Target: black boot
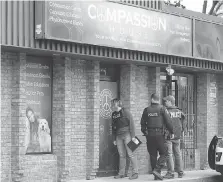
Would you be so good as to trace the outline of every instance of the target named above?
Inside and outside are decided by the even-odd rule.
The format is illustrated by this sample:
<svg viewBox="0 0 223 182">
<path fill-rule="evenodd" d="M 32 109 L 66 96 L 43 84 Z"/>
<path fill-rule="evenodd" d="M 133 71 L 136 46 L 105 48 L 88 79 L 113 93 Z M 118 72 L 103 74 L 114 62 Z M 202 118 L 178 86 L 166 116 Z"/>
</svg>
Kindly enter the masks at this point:
<svg viewBox="0 0 223 182">
<path fill-rule="evenodd" d="M 185 174 L 183 171 L 178 173 L 178 178 L 182 178 Z"/>
<path fill-rule="evenodd" d="M 168 171 L 164 177 L 163 175 L 163 178 L 168 179 L 173 179 L 174 177 L 174 173 L 169 172 Z"/>
<path fill-rule="evenodd" d="M 138 173 L 136 173 L 132 174 L 129 178 L 131 180 L 139 178 L 138 177 Z"/>
<path fill-rule="evenodd" d="M 124 175 L 118 175 L 113 177 L 116 179 L 124 178 Z"/>
<path fill-rule="evenodd" d="M 153 174 L 155 178 L 153 179 L 158 180 L 163 180 L 163 177 L 161 175 L 161 171 L 155 169 L 153 172 Z"/>
</svg>

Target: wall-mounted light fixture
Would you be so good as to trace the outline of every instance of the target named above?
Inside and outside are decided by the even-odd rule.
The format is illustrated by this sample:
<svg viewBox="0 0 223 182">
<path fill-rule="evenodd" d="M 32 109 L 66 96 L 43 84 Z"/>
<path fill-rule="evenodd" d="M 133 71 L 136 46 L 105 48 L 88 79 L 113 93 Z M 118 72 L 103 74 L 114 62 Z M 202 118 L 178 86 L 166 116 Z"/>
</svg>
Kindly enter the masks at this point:
<svg viewBox="0 0 223 182">
<path fill-rule="evenodd" d="M 166 67 L 167 74 L 170 76 L 172 76 L 174 73 L 175 72 L 174 69 L 171 68 L 171 65 L 168 65 L 168 67 Z"/>
</svg>

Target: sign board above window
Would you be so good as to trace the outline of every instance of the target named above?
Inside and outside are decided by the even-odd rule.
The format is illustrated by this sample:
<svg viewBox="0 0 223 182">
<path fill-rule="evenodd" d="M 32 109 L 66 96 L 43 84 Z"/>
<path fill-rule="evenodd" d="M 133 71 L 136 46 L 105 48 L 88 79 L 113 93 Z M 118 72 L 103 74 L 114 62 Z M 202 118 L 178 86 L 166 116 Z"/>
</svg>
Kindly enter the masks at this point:
<svg viewBox="0 0 223 182">
<path fill-rule="evenodd" d="M 87 44 L 118 48 L 148 52 L 152 52 L 188 56 L 192 56 L 192 21 L 191 19 L 163 13 L 118 3 L 103 1 L 52 1 L 38 2 L 37 0 L 35 8 L 35 39 L 48 39 L 82 43 Z"/>
</svg>

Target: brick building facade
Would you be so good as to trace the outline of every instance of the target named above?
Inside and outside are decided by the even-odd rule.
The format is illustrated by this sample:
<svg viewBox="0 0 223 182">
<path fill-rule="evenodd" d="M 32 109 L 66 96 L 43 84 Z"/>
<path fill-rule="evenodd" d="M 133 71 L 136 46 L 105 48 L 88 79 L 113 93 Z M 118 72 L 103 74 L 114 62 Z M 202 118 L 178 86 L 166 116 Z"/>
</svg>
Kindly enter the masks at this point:
<svg viewBox="0 0 223 182">
<path fill-rule="evenodd" d="M 24 150 L 24 132 L 23 128 L 24 124 L 25 102 L 26 97 L 25 92 L 26 87 L 25 85 L 26 77 L 24 76 L 27 57 L 26 53 L 4 52 L 1 53 L 2 71 L 1 84 L 2 92 L 1 100 L 2 106 L 1 125 L 2 151 L 1 155 L 2 169 L 2 180 L 7 181 L 11 178 L 21 179 L 21 181 L 39 180 L 44 181 L 56 181 L 56 179 L 64 179 L 64 181 L 84 178 L 91 179 L 95 177 L 99 166 L 99 113 L 100 105 L 99 101 L 100 65 L 98 61 L 89 61 L 72 59 L 67 57 L 50 57 L 53 61 L 53 94 L 52 98 L 53 106 L 52 140 L 53 154 L 35 155 L 25 155 Z M 137 152 L 141 174 L 146 173 L 150 170 L 149 157 L 146 149 L 145 138 L 141 136 L 140 125 L 140 120 L 143 109 L 150 103 L 150 95 L 154 92 L 160 93 L 160 67 L 138 66 L 134 64 L 125 64 L 120 66 L 120 96 L 123 101 L 125 106 L 130 110 L 136 123 L 137 130 L 137 134 L 141 139 L 144 142 Z M 207 167 L 207 148 L 211 139 L 216 133 L 222 134 L 221 102 L 222 104 L 221 89 L 223 82 L 221 74 L 205 73 L 200 73 L 194 73 L 197 80 L 197 127 L 198 136 L 197 139 L 197 149 L 195 149 L 195 169 L 198 169 Z M 210 89 L 209 85 L 214 82 L 217 84 L 218 99 L 216 106 L 210 105 Z"/>
<path fill-rule="evenodd" d="M 119 69 L 119 75 L 116 81 L 118 85 L 118 95 L 124 101 L 124 106 L 130 110 L 136 124 L 137 134 L 143 143 L 137 151 L 140 175 L 150 172 L 150 162 L 146 147 L 146 142 L 140 130 L 140 120 L 143 109 L 150 104 L 150 95 L 155 92 L 163 96 L 162 76 L 166 75 L 165 68 L 169 64 L 173 65 L 176 75 L 190 75 L 194 79 L 190 82 L 193 86 L 191 92 L 187 92 L 187 103 L 193 102 L 190 122 L 194 132 L 190 135 L 193 145 L 183 152 L 186 161 L 191 160 L 191 166 L 185 162 L 184 166 L 189 166 L 187 170 L 202 169 L 208 167 L 207 160 L 207 148 L 214 134 L 223 135 L 223 121 L 222 117 L 223 97 L 223 86 L 222 63 L 216 62 L 216 68 L 214 62 L 209 60 L 188 58 L 149 53 L 141 55 L 137 51 L 117 52 L 121 50 L 108 48 L 108 56 L 102 56 L 105 48 L 97 47 L 91 49 L 80 44 L 73 44 L 61 42 L 48 42 L 44 40 L 23 39 L 28 30 L 24 21 L 25 28 L 17 27 L 20 33 L 16 39 L 17 34 L 13 32 L 13 38 L 8 34 L 4 33 L 4 40 L 2 40 L 1 55 L 1 164 L 1 181 L 5 182 L 12 181 L 66 181 L 78 179 L 93 179 L 98 175 L 100 152 L 100 98 L 101 64 L 117 65 Z M 52 62 L 52 126 L 51 130 L 52 142 L 52 152 L 48 154 L 25 154 L 25 124 L 27 79 L 26 75 L 27 63 L 31 60 L 43 60 Z M 24 15 L 33 15 L 29 8 L 35 5 L 31 2 L 19 2 L 14 5 L 24 9 Z M 10 15 L 13 6 L 11 2 L 1 2 L 1 8 L 8 7 L 6 15 Z M 203 68 L 198 66 L 190 66 L 196 63 L 205 63 Z M 211 88 L 215 90 L 216 97 L 213 97 Z M 126 54 L 122 57 L 115 58 L 115 54 L 120 55 Z M 31 17 L 27 22 L 33 23 Z M 13 21 L 17 18 L 13 13 Z M 207 65 L 213 65 L 213 67 L 205 67 Z M 9 21 L 7 27 L 11 26 Z M 30 31 L 29 35 L 34 36 Z M 93 56 L 90 52 L 95 52 Z"/>
</svg>

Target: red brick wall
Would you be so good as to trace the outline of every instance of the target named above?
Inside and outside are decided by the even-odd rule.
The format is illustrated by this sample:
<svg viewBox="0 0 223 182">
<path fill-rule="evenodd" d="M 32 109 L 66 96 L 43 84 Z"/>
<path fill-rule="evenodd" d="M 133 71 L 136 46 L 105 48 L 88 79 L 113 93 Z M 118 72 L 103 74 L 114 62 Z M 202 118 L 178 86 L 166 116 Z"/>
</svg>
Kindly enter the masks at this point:
<svg viewBox="0 0 223 182">
<path fill-rule="evenodd" d="M 53 152 L 57 157 L 57 170 L 58 178 L 60 178 L 65 179 L 67 175 L 65 175 L 69 173 L 69 165 L 67 164 L 67 160 L 69 163 L 69 155 L 65 156 L 65 152 L 70 152 L 66 149 L 70 149 L 70 144 L 69 139 L 70 135 L 69 130 L 69 124 L 67 127 L 66 116 L 68 119 L 69 115 L 66 111 L 67 107 L 65 106 L 70 104 L 66 103 L 66 97 L 65 92 L 66 84 L 69 84 L 68 81 L 65 81 L 66 70 L 65 65 L 65 61 L 61 59 L 59 58 L 61 57 L 55 57 L 53 63 L 53 96 L 52 127 L 52 140 Z M 65 135 L 66 131 L 68 135 Z M 65 115 L 68 114 L 68 116 Z"/>
<path fill-rule="evenodd" d="M 26 76 L 25 78 L 26 68 L 26 54 L 20 53 L 2 52 L 1 57 L 2 74 L 1 81 L 1 93 L 2 91 L 1 100 L 2 98 L 1 107 L 1 131 L 2 142 L 1 155 L 1 162 L 2 166 L 1 181 L 8 181 L 13 180 L 24 181 L 55 181 L 56 177 L 55 168 L 56 170 L 55 160 L 56 162 L 55 156 L 51 155 L 25 155 L 24 146 L 24 138 L 25 132 L 24 128 L 25 124 L 25 107 L 26 101 L 25 88 L 25 84 Z"/>
<path fill-rule="evenodd" d="M 71 160 L 73 164 L 73 168 L 72 172 L 76 179 L 80 176 L 83 178 L 86 176 L 87 150 L 91 150 L 88 147 L 86 151 L 86 143 L 89 138 L 92 135 L 93 131 L 88 133 L 89 137 L 87 138 L 86 132 L 87 133 L 88 126 L 86 122 L 87 118 L 86 111 L 87 106 L 86 103 L 87 86 L 86 63 L 85 61 L 78 60 L 74 60 L 74 62 L 72 62 L 72 91 L 73 95 L 72 100 L 72 109 L 73 113 L 72 118 L 72 124 L 71 122 L 72 128 L 72 152 L 73 154 Z M 80 164 L 80 166 L 79 166 L 75 164 Z M 89 103 L 90 105 L 93 103 Z"/>
<path fill-rule="evenodd" d="M 43 181 L 56 181 L 57 177 L 62 181 L 73 179 L 77 179 L 86 178 L 90 179 L 96 175 L 99 161 L 99 70 L 99 63 L 95 62 L 78 60 L 73 60 L 66 58 L 55 57 L 53 67 L 53 122 L 52 126 L 53 154 L 45 155 L 25 155 L 24 146 L 24 123 L 26 95 L 25 94 L 25 74 L 26 54 L 2 53 L 2 72 L 4 76 L 1 78 L 2 82 L 1 86 L 2 96 L 2 111 L 1 120 L 3 121 L 1 126 L 2 130 L 2 139 L 3 143 L 1 157 L 2 161 L 2 181 L 12 178 L 10 172 L 12 168 L 12 177 L 24 181 L 36 180 Z"/>
<path fill-rule="evenodd" d="M 217 92 L 218 100 L 218 135 L 223 136 L 223 76 L 222 74 L 218 74 L 220 75 L 217 75 L 217 79 L 218 93 Z"/>
<path fill-rule="evenodd" d="M 2 159 L 1 161 L 2 153 L 2 142 L 3 144 L 2 140 L 2 136 L 1 132 L 2 128 L 1 125 L 2 127 L 2 120 L 1 120 L 0 127 L 0 142 L 1 140 L 0 145 L 0 171 L 2 171 Z M 0 104 L 1 102 L 0 111 L 0 119 L 3 119 L 2 118 L 1 110 L 2 106 L 2 89 L 0 89 Z M 2 63 L 1 61 L 0 68 L 0 85 L 2 82 Z M 0 181 L 2 178 L 2 172 L 0 172 Z M 1 56 L 2 57 L 1 47 L 0 49 L 0 54 Z M 3 59 L 1 57 L 0 61 Z M 4 105 L 3 106 L 4 108 Z"/>
<path fill-rule="evenodd" d="M 160 75 L 159 68 L 150 68 L 146 66 L 137 66 L 132 64 L 130 65 L 124 65 L 121 67 L 120 88 L 121 99 L 124 100 L 124 106 L 129 109 L 133 116 L 136 126 L 136 135 L 141 139 L 143 143 L 139 149 L 137 149 L 137 152 L 139 171 L 141 174 L 148 173 L 151 169 L 149 156 L 146 145 L 146 140 L 144 136 L 142 136 L 140 122 L 143 110 L 150 104 L 150 95 L 155 92 L 159 93 L 159 85 Z"/>
<path fill-rule="evenodd" d="M 12 83 L 12 60 L 14 59 L 18 59 L 14 56 L 12 56 L 2 51 L 1 56 L 1 166 L 1 180 L 2 182 L 6 181 L 8 182 L 11 178 L 10 167 L 11 169 L 11 113 Z"/>
<path fill-rule="evenodd" d="M 151 96 L 152 93 L 156 93 L 160 95 L 160 85 L 161 87 L 160 82 L 160 68 L 158 67 L 156 68 L 150 68 L 148 69 L 149 77 L 149 83 L 148 81 L 149 89 L 149 96 Z M 150 97 L 148 98 L 150 99 Z M 148 101 L 150 102 L 150 100 Z"/>
<path fill-rule="evenodd" d="M 2 181 L 12 178 L 10 172 L 12 167 L 12 177 L 24 181 L 29 181 L 32 179 L 54 181 L 58 178 L 62 180 L 86 178 L 90 179 L 96 175 L 99 161 L 99 70 L 99 63 L 95 62 L 78 60 L 72 60 L 68 58 L 54 58 L 53 81 L 53 126 L 52 130 L 53 134 L 52 138 L 53 142 L 53 155 L 24 155 L 24 123 L 26 95 L 25 94 L 25 74 L 26 54 L 2 53 L 2 72 L 5 76 L 1 77 L 2 82 L 1 86 L 2 96 L 2 106 L 6 106 L 2 110 L 2 137 L 3 143 L 1 156 L 2 160 Z"/>
<path fill-rule="evenodd" d="M 73 113 L 72 118 L 72 151 L 73 155 L 72 158 L 73 168 L 72 173 L 75 178 L 86 177 L 89 179 L 96 175 L 96 170 L 99 165 L 99 72 L 99 63 L 95 62 L 79 60 L 72 60 L 72 96 L 72 109 Z"/>
<path fill-rule="evenodd" d="M 1 52 L 1 69 L 2 73 L 1 80 L 1 142 L 1 181 L 8 181 L 15 178 L 21 181 L 29 181 L 33 180 L 40 181 L 65 181 L 73 179 L 92 179 L 96 174 L 99 164 L 99 87 L 100 79 L 99 62 L 95 61 L 91 61 L 77 60 L 69 58 L 57 57 L 53 58 L 53 94 L 52 98 L 53 108 L 52 136 L 53 144 L 53 154 L 43 155 L 24 155 L 24 123 L 26 95 L 25 94 L 25 67 L 27 56 L 22 53 Z M 120 89 L 120 94 L 126 108 L 130 109 L 136 124 L 137 134 L 143 142 L 142 146 L 138 149 L 137 153 L 140 173 L 147 173 L 150 169 L 150 162 L 146 147 L 146 141 L 140 130 L 140 121 L 143 109 L 149 105 L 150 101 L 150 95 L 154 92 L 160 93 L 160 69 L 130 64 L 121 66 Z M 223 85 L 221 75 L 218 76 L 204 73 L 199 73 L 197 79 L 197 105 L 198 145 L 199 167 L 204 168 L 207 164 L 207 149 L 210 141 L 214 134 L 218 132 L 223 134 L 223 123 L 221 118 Z M 209 104 L 210 100 L 210 91 L 209 87 L 212 82 L 216 82 L 218 86 L 218 101 L 217 105 Z"/>
<path fill-rule="evenodd" d="M 201 73 L 197 75 L 197 134 L 198 132 L 197 139 L 197 146 L 200 158 L 199 163 L 200 161 L 200 165 L 197 165 L 202 169 L 204 169 L 209 167 L 207 161 L 208 150 L 209 144 L 214 135 L 217 134 L 218 130 L 218 103 L 214 104 L 211 99 L 210 94 L 210 84 L 212 83 L 216 83 L 216 75 L 204 73 Z"/>
<path fill-rule="evenodd" d="M 95 177 L 97 170 L 99 167 L 99 119 L 100 101 L 99 97 L 100 89 L 100 81 L 99 83 L 100 77 L 100 69 L 99 62 L 95 61 L 94 61 L 89 62 L 88 60 L 87 65 L 87 85 L 86 89 L 87 93 L 86 102 L 86 112 L 87 120 L 86 118 L 87 130 L 86 136 L 87 140 L 86 144 L 87 150 L 87 159 L 86 163 L 87 167 L 87 179 L 91 179 Z"/>
<path fill-rule="evenodd" d="M 208 89 L 208 110 L 207 127 L 207 145 L 209 146 L 210 143 L 214 135 L 218 134 L 218 108 L 219 100 L 216 98 L 214 101 L 211 95 L 212 94 L 211 88 L 213 88 L 213 84 L 217 85 L 216 86 L 216 90 L 217 92 L 216 97 L 218 96 L 218 92 L 217 77 L 215 74 L 209 74 L 209 81 L 207 85 Z"/>
<path fill-rule="evenodd" d="M 62 180 L 87 178 L 90 179 L 96 175 L 96 171 L 98 167 L 99 157 L 99 83 L 99 63 L 95 62 L 79 60 L 72 60 L 68 58 L 60 58 L 58 57 L 54 59 L 54 69 L 53 76 L 54 74 L 53 93 L 53 128 L 54 134 L 53 145 L 55 153 L 58 158 L 58 170 L 59 176 Z"/>
<path fill-rule="evenodd" d="M 12 112 L 11 115 L 11 159 L 12 179 L 17 178 L 17 172 L 21 170 L 22 168 L 20 161 L 21 161 L 21 155 L 25 155 L 24 146 L 24 138 L 25 132 L 24 128 L 25 120 L 25 109 L 26 105 L 25 84 L 26 78 L 25 74 L 26 66 L 26 55 L 22 53 L 20 53 L 17 55 L 17 59 L 12 60 L 12 91 L 11 110 Z"/>
<path fill-rule="evenodd" d="M 127 107 L 125 108 L 130 109 L 130 91 L 131 75 L 131 65 L 122 65 L 120 69 L 120 97 L 122 100 L 124 107 Z"/>
</svg>

